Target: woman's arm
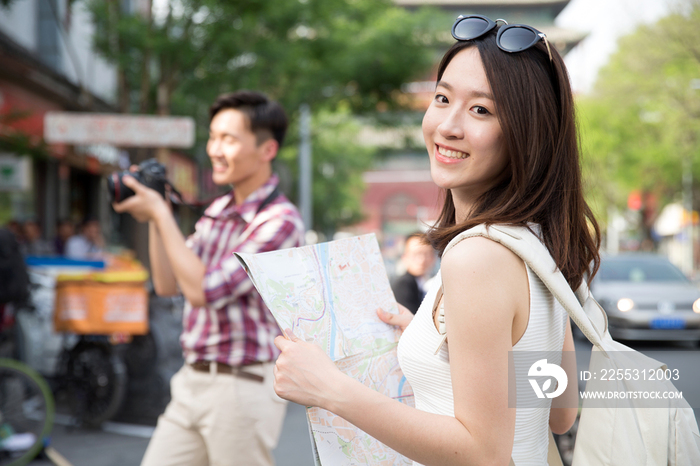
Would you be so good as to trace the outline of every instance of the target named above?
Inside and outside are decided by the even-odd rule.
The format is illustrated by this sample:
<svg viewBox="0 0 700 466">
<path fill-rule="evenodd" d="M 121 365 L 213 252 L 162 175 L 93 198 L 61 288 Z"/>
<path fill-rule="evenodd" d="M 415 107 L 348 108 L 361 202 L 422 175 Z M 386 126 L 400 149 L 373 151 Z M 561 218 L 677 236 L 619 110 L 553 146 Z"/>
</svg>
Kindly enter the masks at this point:
<svg viewBox="0 0 700 466">
<path fill-rule="evenodd" d="M 507 465 L 511 455 L 515 421 L 515 408 L 508 408 L 508 353 L 512 348 L 512 325 L 516 313 L 527 313 L 529 304 L 526 270 L 521 260 L 503 246 L 484 238 L 471 238 L 461 242 L 443 257 L 442 267 L 451 374 L 454 396 L 454 417 L 434 414 L 411 408 L 376 392 L 341 373 L 319 347 L 294 338 L 290 341 L 278 336 L 276 342 L 282 353 L 276 364 L 275 389 L 280 396 L 304 405 L 319 406 L 334 412 L 393 449 L 414 460 L 427 465 Z M 503 286 L 504 282 L 514 286 Z"/>
<path fill-rule="evenodd" d="M 553 399 L 551 407 L 549 425 L 553 433 L 558 434 L 564 434 L 571 428 L 575 421 L 578 413 L 578 395 L 577 370 L 575 354 L 575 350 L 570 319 L 567 320 L 563 349 L 562 366 L 567 375 L 568 381 L 567 387 L 563 394 L 558 397 Z"/>
</svg>

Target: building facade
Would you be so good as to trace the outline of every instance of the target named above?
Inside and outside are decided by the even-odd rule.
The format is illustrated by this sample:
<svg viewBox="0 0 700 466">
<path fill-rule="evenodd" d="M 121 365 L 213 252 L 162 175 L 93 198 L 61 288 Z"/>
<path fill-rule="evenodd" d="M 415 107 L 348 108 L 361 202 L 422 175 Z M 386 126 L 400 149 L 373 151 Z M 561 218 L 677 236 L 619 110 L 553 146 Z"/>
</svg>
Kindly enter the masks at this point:
<svg viewBox="0 0 700 466">
<path fill-rule="evenodd" d="M 101 219 L 105 228 L 109 221 L 109 203 L 101 186 L 102 177 L 118 168 L 120 152 L 114 147 L 53 145 L 44 143 L 44 114 L 53 111 L 114 112 L 116 70 L 91 51 L 92 26 L 88 14 L 79 3 L 62 0 L 26 0 L 12 2 L 6 7 L 0 7 L 0 174 L 0 225 L 13 221 L 37 220 L 46 239 L 53 238 L 57 221 L 67 219 L 78 222 L 88 217 Z"/>
<path fill-rule="evenodd" d="M 118 71 L 92 49 L 94 26 L 84 3 L 67 0 L 19 0 L 0 7 L 0 226 L 13 222 L 38 221 L 45 240 L 54 239 L 58 220 L 71 220 L 75 225 L 88 218 L 100 220 L 108 245 L 133 248 L 142 262 L 148 263 L 146 226 L 138 224 L 130 216 L 114 214 L 104 179 L 115 171 L 129 168 L 130 151 L 107 144 L 82 145 L 48 144 L 44 138 L 44 117 L 49 111 L 76 112 L 117 113 Z M 162 151 L 160 160 L 167 168 L 173 182 L 190 203 L 199 196 L 199 168 L 188 156 L 172 151 Z M 119 1 L 120 8 L 130 12 L 140 12 L 144 8 L 150 8 L 151 2 L 144 0 Z M 185 208 L 179 215 L 190 228 L 196 216 Z"/>
</svg>

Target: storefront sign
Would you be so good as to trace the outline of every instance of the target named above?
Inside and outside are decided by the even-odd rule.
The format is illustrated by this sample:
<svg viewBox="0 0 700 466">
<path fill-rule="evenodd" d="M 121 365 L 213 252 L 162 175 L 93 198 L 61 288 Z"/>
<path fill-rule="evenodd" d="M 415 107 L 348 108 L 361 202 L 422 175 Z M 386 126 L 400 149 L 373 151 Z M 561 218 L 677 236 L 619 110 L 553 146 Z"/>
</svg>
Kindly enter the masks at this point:
<svg viewBox="0 0 700 466">
<path fill-rule="evenodd" d="M 31 189 L 31 163 L 29 157 L 18 157 L 7 154 L 0 154 L 0 191 L 25 191 Z"/>
<path fill-rule="evenodd" d="M 120 159 L 121 151 L 113 146 L 108 144 L 95 144 L 87 146 L 78 145 L 75 149 L 76 153 L 94 157 L 102 164 L 108 164 L 118 166 Z"/>
<path fill-rule="evenodd" d="M 45 114 L 44 125 L 44 136 L 47 142 L 88 145 L 95 144 L 109 144 L 120 147 L 156 147 L 189 148 L 194 144 L 195 132 L 194 119 L 187 117 L 165 117 L 145 115 L 104 114 L 90 113 L 66 112 L 49 112 Z"/>
</svg>

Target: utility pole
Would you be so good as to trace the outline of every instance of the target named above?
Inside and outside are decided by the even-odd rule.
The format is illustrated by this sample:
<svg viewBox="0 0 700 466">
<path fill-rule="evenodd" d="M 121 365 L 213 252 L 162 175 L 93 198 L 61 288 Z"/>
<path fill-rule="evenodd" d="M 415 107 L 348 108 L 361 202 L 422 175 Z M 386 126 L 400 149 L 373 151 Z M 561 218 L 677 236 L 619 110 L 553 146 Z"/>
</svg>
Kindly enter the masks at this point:
<svg viewBox="0 0 700 466">
<path fill-rule="evenodd" d="M 620 215 L 616 207 L 610 206 L 608 208 L 606 246 L 606 252 L 611 255 L 619 254 L 619 235 L 620 231 L 619 227 L 620 221 Z"/>
<path fill-rule="evenodd" d="M 299 159 L 299 199 L 301 214 L 306 230 L 311 230 L 313 225 L 312 206 L 312 152 L 310 132 L 311 118 L 311 112 L 308 104 L 301 104 L 300 109 L 300 136 Z"/>
<path fill-rule="evenodd" d="M 685 229 L 685 235 L 687 238 L 686 261 L 687 273 L 692 276 L 694 271 L 694 251 L 693 218 L 692 180 L 692 163 L 691 158 L 689 155 L 683 158 L 683 200 L 684 208 L 687 214 Z"/>
</svg>

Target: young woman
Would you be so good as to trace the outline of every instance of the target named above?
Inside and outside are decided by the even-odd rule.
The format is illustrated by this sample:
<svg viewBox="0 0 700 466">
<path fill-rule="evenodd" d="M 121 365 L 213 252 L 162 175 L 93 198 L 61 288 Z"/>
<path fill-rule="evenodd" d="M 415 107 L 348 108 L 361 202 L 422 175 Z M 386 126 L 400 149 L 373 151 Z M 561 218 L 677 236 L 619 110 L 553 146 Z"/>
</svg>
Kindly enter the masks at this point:
<svg viewBox="0 0 700 466">
<path fill-rule="evenodd" d="M 459 233 L 479 224 L 504 224 L 528 227 L 539 235 L 571 286 L 576 289 L 586 275 L 594 276 L 598 266 L 599 228 L 583 198 L 573 100 L 563 59 L 547 44 L 545 36 L 527 25 L 498 25 L 483 16 L 459 17 L 452 31 L 458 41 L 445 55 L 439 67 L 435 96 L 422 123 L 434 182 L 445 191 L 445 202 L 437 225 L 428 234 L 430 242 L 441 254 L 452 240 L 452 244 L 442 258 L 440 277 L 402 336 L 398 350 L 400 364 L 415 393 L 416 409 L 382 396 L 339 372 L 321 349 L 291 336 L 275 340 L 282 353 L 277 362 L 275 388 L 280 396 L 304 405 L 318 406 L 334 412 L 417 463 L 428 465 L 508 465 L 511 457 L 516 466 L 547 464 L 548 425 L 556 434 L 566 432 L 575 420 L 576 408 L 526 409 L 508 407 L 508 351 L 574 351 L 570 325 L 566 313 L 519 257 L 500 244 L 478 236 L 460 241 Z M 576 383 L 572 382 L 563 397 L 576 398 Z M 410 319 L 404 310 L 400 316 L 384 319 L 393 323 Z M 443 344 L 440 321 L 443 312 L 447 339 Z M 575 381 L 575 367 L 566 367 L 570 381 Z"/>
</svg>

